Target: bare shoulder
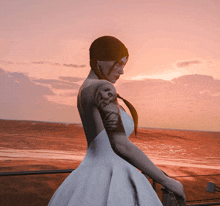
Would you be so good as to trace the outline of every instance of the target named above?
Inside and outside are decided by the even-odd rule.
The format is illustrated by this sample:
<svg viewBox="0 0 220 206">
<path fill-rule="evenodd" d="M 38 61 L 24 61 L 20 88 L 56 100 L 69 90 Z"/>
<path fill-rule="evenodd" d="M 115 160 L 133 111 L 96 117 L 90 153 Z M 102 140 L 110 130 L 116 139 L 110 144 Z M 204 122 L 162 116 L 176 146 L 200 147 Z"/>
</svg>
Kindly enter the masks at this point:
<svg viewBox="0 0 220 206">
<path fill-rule="evenodd" d="M 102 119 L 103 125 L 105 128 L 109 136 L 110 136 L 117 131 L 118 132 L 124 131 L 121 120 L 120 115 L 120 113 L 117 100 L 117 94 L 115 88 L 112 83 L 109 82 L 105 80 L 90 80 L 86 82 L 85 83 L 81 92 L 82 96 L 81 100 L 82 106 L 87 111 L 90 107 L 90 111 L 97 111 Z"/>
<path fill-rule="evenodd" d="M 87 101 L 88 103 L 92 103 L 95 107 L 99 107 L 101 102 L 103 103 L 107 101 L 117 100 L 117 96 L 115 88 L 113 85 L 113 84 L 106 80 L 88 80 L 90 81 L 85 81 L 83 85 L 82 86 L 80 94 L 82 102 L 83 101 Z"/>
</svg>

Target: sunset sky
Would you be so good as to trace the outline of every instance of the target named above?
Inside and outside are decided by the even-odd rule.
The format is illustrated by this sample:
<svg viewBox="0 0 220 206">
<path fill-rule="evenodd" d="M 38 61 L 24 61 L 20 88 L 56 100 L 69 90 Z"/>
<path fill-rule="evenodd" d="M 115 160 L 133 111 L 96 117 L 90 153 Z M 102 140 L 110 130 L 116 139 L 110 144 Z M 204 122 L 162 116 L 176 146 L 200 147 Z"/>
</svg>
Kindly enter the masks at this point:
<svg viewBox="0 0 220 206">
<path fill-rule="evenodd" d="M 17 119 L 68 122 L 81 123 L 76 107 L 76 96 L 80 85 L 87 75 L 90 69 L 89 64 L 89 47 L 93 40 L 104 35 L 111 35 L 117 37 L 125 44 L 129 51 L 129 60 L 125 68 L 125 73 L 115 85 L 120 95 L 132 102 L 137 109 L 139 116 L 139 126 L 146 127 L 195 130 L 220 131 L 220 12 L 220 0 L 132 0 L 104 1 L 100 0 L 88 1 L 84 0 L 78 1 L 72 0 L 54 1 L 44 0 L 9 0 L 0 2 L 0 105 L 0 119 Z"/>
</svg>

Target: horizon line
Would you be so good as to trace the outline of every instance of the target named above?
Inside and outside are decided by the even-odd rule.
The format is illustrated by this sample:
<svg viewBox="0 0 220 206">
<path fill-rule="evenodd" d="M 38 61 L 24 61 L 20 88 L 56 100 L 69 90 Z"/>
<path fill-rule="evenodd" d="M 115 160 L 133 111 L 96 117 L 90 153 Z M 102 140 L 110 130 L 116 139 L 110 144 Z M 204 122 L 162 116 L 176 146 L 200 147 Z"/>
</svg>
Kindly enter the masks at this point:
<svg viewBox="0 0 220 206">
<path fill-rule="evenodd" d="M 170 130 L 185 131 L 200 132 L 215 132 L 220 133 L 220 131 L 204 130 L 200 130 L 186 129 L 170 128 L 165 128 L 149 127 L 139 127 L 137 128 L 144 129 L 149 129 L 164 130 Z M 19 119 L 21 120 L 13 119 L 1 119 L 0 117 L 0 120 L 7 121 L 19 121 L 34 122 L 52 123 L 63 124 L 74 124 L 80 126 L 82 126 L 82 123 L 78 123 L 66 122 L 48 121 L 38 120 L 25 120 Z"/>
</svg>

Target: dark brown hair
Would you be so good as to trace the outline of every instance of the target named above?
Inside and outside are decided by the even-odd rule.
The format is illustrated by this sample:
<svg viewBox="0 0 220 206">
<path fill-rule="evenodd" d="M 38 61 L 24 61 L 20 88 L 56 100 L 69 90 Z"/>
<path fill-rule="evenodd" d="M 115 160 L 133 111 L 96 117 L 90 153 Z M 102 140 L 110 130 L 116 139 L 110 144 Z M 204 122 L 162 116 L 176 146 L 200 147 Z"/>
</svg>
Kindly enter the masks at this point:
<svg viewBox="0 0 220 206">
<path fill-rule="evenodd" d="M 89 50 L 90 52 L 90 59 L 104 61 L 110 61 L 119 60 L 124 57 L 127 56 L 127 57 L 129 56 L 128 51 L 124 44 L 119 40 L 116 38 L 112 36 L 104 36 L 97 38 L 91 45 Z"/>
<path fill-rule="evenodd" d="M 128 51 L 124 44 L 119 40 L 116 38 L 112 36 L 104 36 L 97 38 L 91 45 L 89 50 L 90 54 L 90 65 L 93 71 L 95 72 L 99 79 L 106 79 L 106 77 L 104 76 L 98 71 L 97 66 L 97 60 L 104 61 L 116 61 L 115 63 L 121 59 L 126 56 L 128 57 L 129 56 Z M 138 116 L 136 111 L 132 104 L 117 94 L 117 97 L 122 99 L 129 109 L 131 113 L 132 117 L 134 121 L 135 131 L 135 135 L 137 134 Z"/>
</svg>

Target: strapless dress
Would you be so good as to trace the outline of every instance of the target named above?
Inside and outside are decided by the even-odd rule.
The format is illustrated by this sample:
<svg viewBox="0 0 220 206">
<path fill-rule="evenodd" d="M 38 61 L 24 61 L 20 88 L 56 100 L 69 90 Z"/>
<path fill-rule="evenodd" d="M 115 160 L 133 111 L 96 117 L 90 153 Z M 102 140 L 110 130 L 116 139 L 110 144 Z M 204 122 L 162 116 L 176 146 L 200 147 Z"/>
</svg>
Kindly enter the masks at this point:
<svg viewBox="0 0 220 206">
<path fill-rule="evenodd" d="M 85 157 L 77 169 L 70 173 L 70 174 L 58 188 L 51 199 L 48 206 L 162 206 L 162 204 L 146 177 L 132 165 L 117 155 L 112 149 L 105 129 L 103 129 L 94 139 L 89 146 Z M 132 118 L 124 111 L 120 109 L 122 121 L 128 138 L 133 131 L 134 125 Z"/>
</svg>

